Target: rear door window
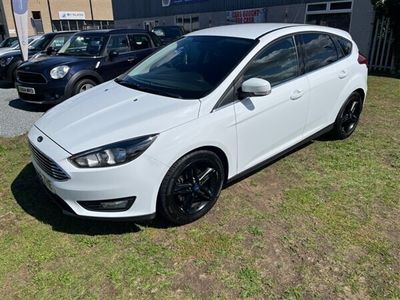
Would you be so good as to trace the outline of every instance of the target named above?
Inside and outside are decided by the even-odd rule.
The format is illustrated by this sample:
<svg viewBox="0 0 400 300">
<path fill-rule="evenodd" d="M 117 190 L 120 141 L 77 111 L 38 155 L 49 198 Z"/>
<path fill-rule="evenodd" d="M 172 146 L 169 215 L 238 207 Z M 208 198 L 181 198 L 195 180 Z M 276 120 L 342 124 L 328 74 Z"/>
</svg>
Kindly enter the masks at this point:
<svg viewBox="0 0 400 300">
<path fill-rule="evenodd" d="M 338 55 L 336 47 L 332 39 L 328 34 L 314 33 L 308 33 L 306 34 L 302 34 L 303 44 L 305 59 L 305 66 L 306 72 L 310 72 L 318 69 L 328 65 L 338 60 Z"/>
<path fill-rule="evenodd" d="M 127 36 L 125 35 L 112 35 L 107 45 L 107 53 L 109 53 L 112 51 L 116 51 L 121 54 L 126 53 L 131 51 L 130 48 Z"/>
<path fill-rule="evenodd" d="M 133 51 L 141 50 L 145 49 L 152 48 L 152 45 L 150 39 L 147 35 L 143 34 L 132 34 L 134 35 L 129 35 L 129 38 L 132 52 Z"/>
<path fill-rule="evenodd" d="M 244 80 L 252 78 L 261 78 L 269 81 L 272 86 L 282 83 L 298 76 L 299 72 L 299 65 L 297 53 L 293 38 L 291 36 L 272 43 L 263 50 L 256 57 L 250 64 L 244 75 Z"/>
</svg>

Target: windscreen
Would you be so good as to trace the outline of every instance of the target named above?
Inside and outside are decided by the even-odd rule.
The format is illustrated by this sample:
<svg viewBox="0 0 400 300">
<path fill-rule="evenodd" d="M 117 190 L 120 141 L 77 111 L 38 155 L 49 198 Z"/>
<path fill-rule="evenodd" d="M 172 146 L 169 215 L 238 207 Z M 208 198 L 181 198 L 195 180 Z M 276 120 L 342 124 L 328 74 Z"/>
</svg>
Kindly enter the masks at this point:
<svg viewBox="0 0 400 300">
<path fill-rule="evenodd" d="M 51 41 L 52 37 L 44 35 L 44 36 L 41 37 L 35 40 L 29 44 L 29 50 L 32 50 L 41 51 L 45 49 L 50 41 Z"/>
<path fill-rule="evenodd" d="M 98 35 L 75 35 L 65 43 L 63 47 L 59 50 L 58 55 L 62 55 L 85 56 L 100 56 L 104 44 L 106 40 L 106 36 L 96 34 Z"/>
<path fill-rule="evenodd" d="M 207 95 L 217 87 L 240 62 L 254 46 L 256 41 L 248 39 L 227 37 L 211 36 L 194 36 L 192 37 L 186 37 L 173 43 L 146 59 L 126 75 L 120 78 L 117 82 L 135 89 L 143 90 L 147 92 L 185 99 L 196 99 L 201 98 Z"/>
</svg>

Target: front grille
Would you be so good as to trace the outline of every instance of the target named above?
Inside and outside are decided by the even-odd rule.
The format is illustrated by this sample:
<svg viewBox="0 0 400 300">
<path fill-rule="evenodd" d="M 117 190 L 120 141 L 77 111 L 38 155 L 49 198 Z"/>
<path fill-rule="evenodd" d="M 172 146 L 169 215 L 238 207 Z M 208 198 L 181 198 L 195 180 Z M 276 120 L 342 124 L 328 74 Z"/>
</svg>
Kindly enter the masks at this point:
<svg viewBox="0 0 400 300">
<path fill-rule="evenodd" d="M 66 172 L 59 167 L 58 164 L 44 154 L 35 147 L 30 143 L 29 144 L 32 155 L 34 160 L 43 171 L 50 176 L 55 179 L 59 181 L 64 181 L 69 179 L 70 178 L 66 173 Z"/>
<path fill-rule="evenodd" d="M 41 74 L 39 73 L 35 73 L 18 71 L 17 74 L 17 80 L 23 83 L 27 83 L 44 84 L 47 82 L 45 77 Z"/>
</svg>

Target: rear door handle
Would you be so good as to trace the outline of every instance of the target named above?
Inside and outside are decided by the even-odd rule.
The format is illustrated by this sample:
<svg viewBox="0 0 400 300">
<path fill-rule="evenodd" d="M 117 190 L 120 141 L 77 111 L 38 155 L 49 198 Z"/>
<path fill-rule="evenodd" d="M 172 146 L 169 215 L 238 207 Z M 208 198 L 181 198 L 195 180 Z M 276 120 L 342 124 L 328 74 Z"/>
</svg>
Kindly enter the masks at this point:
<svg viewBox="0 0 400 300">
<path fill-rule="evenodd" d="M 347 77 L 348 73 L 346 70 L 342 70 L 342 72 L 341 70 L 338 76 L 340 79 L 343 79 Z"/>
<path fill-rule="evenodd" d="M 127 61 L 130 62 L 134 62 L 136 59 L 136 57 L 131 57 L 130 59 L 129 57 Z"/>
<path fill-rule="evenodd" d="M 290 97 L 291 100 L 296 100 L 300 98 L 304 95 L 305 92 L 302 90 L 298 90 L 298 89 L 294 91 L 293 91 Z"/>
</svg>

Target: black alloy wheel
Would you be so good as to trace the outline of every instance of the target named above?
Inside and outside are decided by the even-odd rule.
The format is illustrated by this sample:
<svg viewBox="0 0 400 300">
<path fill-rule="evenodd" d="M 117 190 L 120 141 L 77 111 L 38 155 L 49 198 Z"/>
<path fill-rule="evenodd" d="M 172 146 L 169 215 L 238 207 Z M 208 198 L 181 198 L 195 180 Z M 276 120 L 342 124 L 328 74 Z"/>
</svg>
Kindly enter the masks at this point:
<svg viewBox="0 0 400 300">
<path fill-rule="evenodd" d="M 169 221 L 180 226 L 194 221 L 205 215 L 215 204 L 220 194 L 224 181 L 224 170 L 222 162 L 216 154 L 212 152 L 203 150 L 191 153 L 182 158 L 173 165 L 166 175 L 160 188 L 158 204 L 159 212 Z"/>
<path fill-rule="evenodd" d="M 340 111 L 335 123 L 333 131 L 335 138 L 340 139 L 345 139 L 351 136 L 355 130 L 359 122 L 361 113 L 363 108 L 363 102 L 362 98 L 359 93 L 355 92 L 350 95 L 350 96 L 345 103 Z"/>
</svg>

